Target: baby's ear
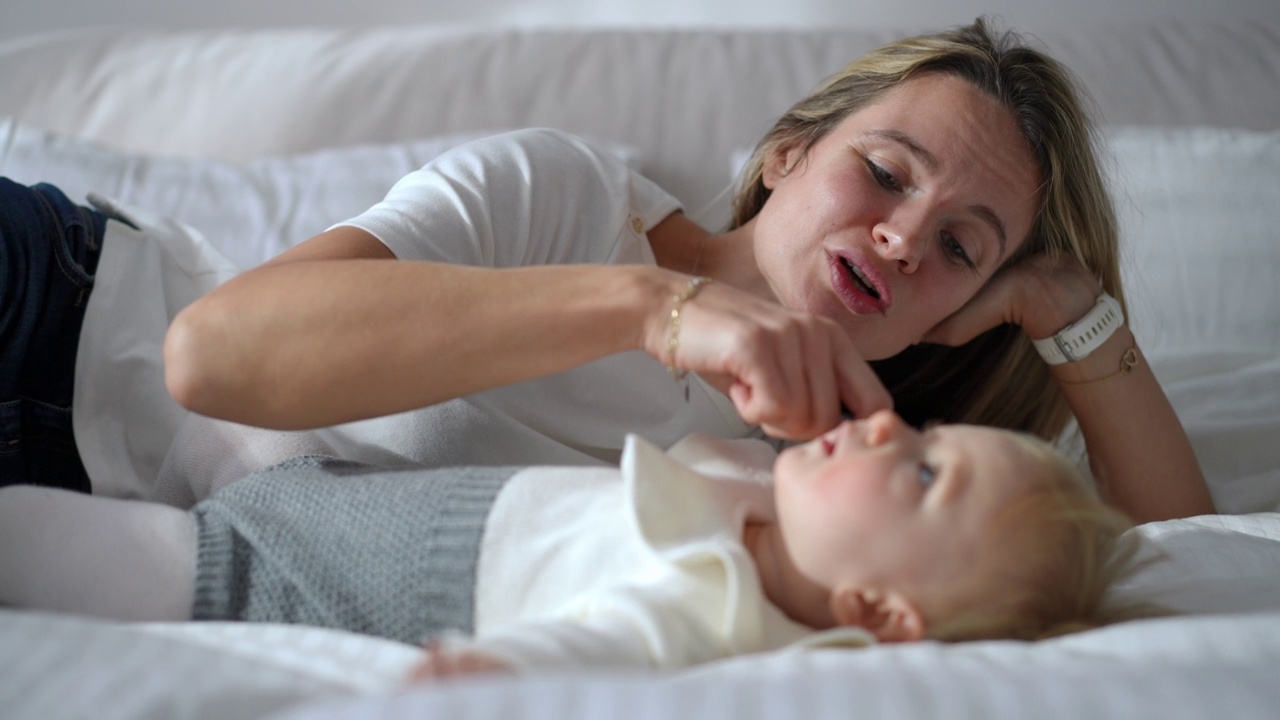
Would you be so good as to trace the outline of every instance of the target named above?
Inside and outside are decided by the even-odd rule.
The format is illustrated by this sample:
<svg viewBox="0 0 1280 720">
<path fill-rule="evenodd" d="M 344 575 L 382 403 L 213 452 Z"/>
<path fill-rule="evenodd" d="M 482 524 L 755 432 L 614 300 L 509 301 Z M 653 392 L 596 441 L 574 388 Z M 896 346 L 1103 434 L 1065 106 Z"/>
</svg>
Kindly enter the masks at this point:
<svg viewBox="0 0 1280 720">
<path fill-rule="evenodd" d="M 838 626 L 859 626 L 871 633 L 881 642 L 909 642 L 924 639 L 926 624 L 923 615 L 914 602 L 901 593 L 848 586 L 840 586 L 831 593 L 830 608 Z"/>
</svg>

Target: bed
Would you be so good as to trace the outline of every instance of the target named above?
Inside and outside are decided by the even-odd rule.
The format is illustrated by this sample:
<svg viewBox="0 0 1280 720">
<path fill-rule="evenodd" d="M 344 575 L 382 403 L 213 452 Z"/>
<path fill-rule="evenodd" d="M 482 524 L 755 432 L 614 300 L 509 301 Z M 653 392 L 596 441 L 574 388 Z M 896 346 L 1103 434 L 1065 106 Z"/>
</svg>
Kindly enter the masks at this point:
<svg viewBox="0 0 1280 720">
<path fill-rule="evenodd" d="M 420 652 L 406 645 L 329 630 L 216 623 L 130 624 L 0 609 L 0 711 L 7 718 L 590 718 L 961 717 L 1274 717 L 1280 703 L 1280 315 L 1280 25 L 1238 22 L 1184 24 L 1170 21 L 1058 28 L 1037 34 L 1038 41 L 1073 68 L 1094 98 L 1124 234 L 1123 259 L 1134 331 L 1186 426 L 1222 514 L 1136 527 L 1151 563 L 1116 594 L 1157 599 L 1184 614 L 1128 623 L 1039 643 L 920 644 L 744 657 L 663 677 L 591 673 L 535 678 L 485 679 L 406 689 L 400 681 Z M 825 76 L 862 51 L 912 30 L 503 30 L 411 26 L 394 28 L 167 31 L 120 28 L 70 31 L 6 40 L 0 51 L 0 173 L 25 182 L 52 181 L 79 199 L 92 192 L 139 209 L 194 244 L 216 248 L 234 267 L 252 264 L 374 203 L 396 178 L 447 148 L 483 133 L 528 126 L 558 127 L 601 141 L 681 198 L 696 219 L 717 226 L 727 217 L 726 189 L 742 156 L 773 117 Z M 94 479 L 96 491 L 130 498 L 148 493 L 146 467 L 134 478 Z"/>
</svg>

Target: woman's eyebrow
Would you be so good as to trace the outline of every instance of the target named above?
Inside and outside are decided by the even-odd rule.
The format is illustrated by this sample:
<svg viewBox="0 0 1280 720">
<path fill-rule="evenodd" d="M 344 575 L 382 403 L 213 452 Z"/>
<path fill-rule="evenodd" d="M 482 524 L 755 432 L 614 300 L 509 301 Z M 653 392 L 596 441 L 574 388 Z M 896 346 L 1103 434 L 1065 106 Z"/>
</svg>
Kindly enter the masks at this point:
<svg viewBox="0 0 1280 720">
<path fill-rule="evenodd" d="M 936 172 L 940 165 L 938 158 L 905 133 L 891 128 L 882 128 L 869 131 L 868 135 L 903 145 L 929 172 Z M 968 211 L 994 230 L 999 244 L 999 257 L 1004 259 L 1007 246 L 1007 233 L 1003 221 L 990 207 L 982 204 L 975 204 L 965 207 Z"/>
<path fill-rule="evenodd" d="M 999 217 L 990 207 L 980 204 L 966 206 L 968 211 L 990 226 L 995 232 L 999 247 L 999 258 L 1004 259 L 1007 245 L 1007 236 L 1004 224 Z"/>
<path fill-rule="evenodd" d="M 923 147 L 908 135 L 898 130 L 885 128 L 870 130 L 869 135 L 900 144 L 906 148 L 909 152 L 931 172 L 937 171 L 940 164 L 936 156 Z"/>
</svg>

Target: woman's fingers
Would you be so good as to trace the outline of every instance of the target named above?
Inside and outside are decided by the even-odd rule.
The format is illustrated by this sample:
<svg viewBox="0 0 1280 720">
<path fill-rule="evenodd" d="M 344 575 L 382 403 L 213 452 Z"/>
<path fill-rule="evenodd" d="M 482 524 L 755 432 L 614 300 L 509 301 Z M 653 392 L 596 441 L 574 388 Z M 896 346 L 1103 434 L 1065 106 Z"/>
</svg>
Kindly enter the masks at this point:
<svg viewBox="0 0 1280 720">
<path fill-rule="evenodd" d="M 852 345 L 852 341 L 847 341 L 843 355 L 836 361 L 840 373 L 838 384 L 842 408 L 856 418 L 865 418 L 878 411 L 893 408 L 893 400 L 892 396 L 879 377 Z M 836 417 L 836 423 L 842 418 Z"/>
<path fill-rule="evenodd" d="M 989 281 L 979 292 L 957 311 L 932 328 L 921 340 L 928 342 L 951 346 L 958 346 L 997 326 L 1015 320 L 1011 317 L 1012 297 L 1017 279 L 1011 276 L 1013 271 L 1003 271 Z"/>
<path fill-rule="evenodd" d="M 680 369 L 696 373 L 729 396 L 745 422 L 761 426 L 769 435 L 790 439 L 810 439 L 838 425 L 845 407 L 859 417 L 893 405 L 888 392 L 858 353 L 847 333 L 831 320 L 793 311 L 725 286 L 710 285 L 684 304 L 673 355 L 668 337 L 652 354 Z"/>
<path fill-rule="evenodd" d="M 833 324 L 816 318 L 808 318 L 806 323 L 811 326 L 797 345 L 801 350 L 796 367 L 802 369 L 802 390 L 788 397 L 780 404 L 783 409 L 779 414 L 760 423 L 768 435 L 790 439 L 810 439 L 836 426 L 847 413 L 863 418 L 878 410 L 892 408 L 892 397 L 872 369 L 861 357 L 844 331 Z M 764 387 L 762 395 L 770 391 Z"/>
<path fill-rule="evenodd" d="M 805 378 L 808 394 L 805 399 L 808 412 L 804 419 L 808 424 L 809 434 L 815 430 L 819 433 L 825 432 L 824 428 L 834 427 L 841 420 L 841 402 L 831 403 L 831 399 L 840 399 L 840 393 L 838 365 L 839 358 L 834 352 L 831 334 L 818 332 L 809 335 L 803 351 Z M 818 359 L 832 357 L 838 364 L 831 366 L 834 371 L 828 370 L 828 365 Z"/>
<path fill-rule="evenodd" d="M 697 372 L 727 393 L 745 421 L 761 426 L 769 435 L 790 439 L 809 439 L 839 424 L 843 405 L 861 416 L 892 405 L 889 394 L 859 354 L 845 331 L 827 319 L 792 311 L 725 288 L 712 287 L 684 309 L 685 316 L 677 346 L 676 362 L 684 369 Z"/>
<path fill-rule="evenodd" d="M 830 406 L 828 412 L 838 413 L 837 395 L 833 394 L 814 402 L 813 380 L 822 374 L 821 367 L 830 365 L 830 356 L 814 353 L 813 329 L 804 327 L 804 318 L 783 317 L 770 319 L 744 333 L 737 346 L 727 356 L 729 374 L 735 378 L 730 395 L 743 419 L 749 423 L 762 426 L 770 435 L 787 438 L 802 437 L 813 431 L 815 416 L 822 414 L 822 405 Z M 833 372 L 828 368 L 825 372 L 829 377 Z"/>
<path fill-rule="evenodd" d="M 767 338 L 777 343 L 774 362 L 781 383 L 774 391 L 761 393 L 764 414 L 760 422 L 767 430 L 774 427 L 788 436 L 803 432 L 813 425 L 815 413 L 820 412 L 821 401 L 816 408 L 813 401 L 815 376 L 814 367 L 822 363 L 826 353 L 815 352 L 815 334 L 800 321 L 789 323 L 779 330 L 776 338 Z"/>
<path fill-rule="evenodd" d="M 1101 289 L 1099 282 L 1077 259 L 1064 253 L 1039 253 L 1028 257 L 999 273 L 961 309 L 942 321 L 925 335 L 924 341 L 954 346 L 963 344 L 1003 322 L 1019 325 L 1030 337 L 1037 339 L 1050 336 L 1081 317 L 1093 306 Z"/>
</svg>

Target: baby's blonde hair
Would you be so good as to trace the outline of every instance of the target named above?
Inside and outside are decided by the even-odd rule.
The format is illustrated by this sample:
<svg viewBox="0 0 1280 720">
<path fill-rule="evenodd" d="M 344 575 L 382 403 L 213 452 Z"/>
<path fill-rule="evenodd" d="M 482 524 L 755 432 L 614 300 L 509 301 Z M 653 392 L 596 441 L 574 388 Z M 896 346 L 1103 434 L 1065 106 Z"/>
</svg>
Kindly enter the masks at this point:
<svg viewBox="0 0 1280 720">
<path fill-rule="evenodd" d="M 1118 581 L 1135 570 L 1134 560 L 1138 547 L 1136 538 L 1126 532 L 1133 524 L 1125 514 L 1101 501 L 1079 469 L 1052 446 L 1028 434 L 1015 433 L 1037 471 L 1033 488 L 1014 499 L 991 523 L 984 547 L 991 549 L 945 603 L 951 610 L 936 618 L 928 618 L 928 637 L 943 641 L 1006 639 L 1038 640 L 1164 612 L 1153 605 L 1107 603 L 1107 593 Z"/>
</svg>

